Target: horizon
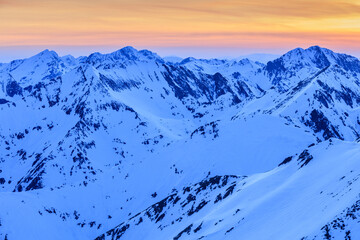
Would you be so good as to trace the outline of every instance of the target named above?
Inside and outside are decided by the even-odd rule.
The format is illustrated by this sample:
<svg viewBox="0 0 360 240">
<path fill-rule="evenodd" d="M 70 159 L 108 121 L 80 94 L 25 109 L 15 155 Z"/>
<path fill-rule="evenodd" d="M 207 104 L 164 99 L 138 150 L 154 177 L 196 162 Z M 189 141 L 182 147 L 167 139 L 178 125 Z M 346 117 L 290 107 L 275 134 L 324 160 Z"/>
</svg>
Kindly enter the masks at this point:
<svg viewBox="0 0 360 240">
<path fill-rule="evenodd" d="M 264 61 L 267 59 L 273 60 L 281 56 L 294 49 L 299 48 L 306 49 L 310 47 L 317 46 L 324 48 L 322 45 L 314 45 L 306 47 L 296 47 L 285 51 L 263 52 L 256 52 L 234 51 L 232 49 L 228 51 L 229 55 L 223 54 L 223 55 L 208 51 L 209 49 L 200 48 L 197 52 L 192 49 L 185 49 L 176 55 L 176 51 L 170 51 L 173 49 L 162 50 L 164 49 L 155 49 L 130 46 L 113 47 L 92 48 L 95 50 L 83 49 L 80 47 L 69 47 L 65 48 L 51 47 L 39 47 L 39 46 L 32 48 L 21 46 L 23 47 L 11 47 L 16 51 L 9 51 L 8 55 L 3 55 L 4 48 L 0 46 L 0 63 L 9 63 L 14 60 L 19 60 L 29 58 L 36 55 L 41 52 L 47 50 L 56 52 L 61 57 L 70 55 L 76 58 L 85 56 L 85 57 L 98 52 L 102 54 L 108 54 L 126 47 L 132 47 L 139 51 L 142 50 L 148 50 L 159 55 L 162 58 L 166 58 L 175 57 L 184 59 L 189 57 L 193 57 L 197 59 L 227 59 L 248 58 L 255 61 Z M 343 51 L 339 51 L 329 48 L 327 48 L 333 51 L 337 53 L 345 54 L 360 58 L 360 54 L 352 53 Z M 194 55 L 189 55 L 191 51 Z"/>
</svg>

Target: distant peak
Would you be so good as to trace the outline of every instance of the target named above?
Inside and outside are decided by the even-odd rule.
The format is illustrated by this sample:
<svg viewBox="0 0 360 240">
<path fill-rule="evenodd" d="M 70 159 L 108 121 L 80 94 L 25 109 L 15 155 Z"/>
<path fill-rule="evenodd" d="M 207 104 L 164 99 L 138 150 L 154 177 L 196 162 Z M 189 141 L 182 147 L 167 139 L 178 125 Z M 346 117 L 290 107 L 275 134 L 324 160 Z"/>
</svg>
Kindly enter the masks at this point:
<svg viewBox="0 0 360 240">
<path fill-rule="evenodd" d="M 308 50 L 313 51 L 313 50 L 317 51 L 321 51 L 322 49 L 320 46 L 317 45 L 313 46 L 312 46 L 305 50 Z"/>
<path fill-rule="evenodd" d="M 183 58 L 175 56 L 168 56 L 163 58 L 166 62 L 175 63 L 180 63 L 183 59 Z"/>
<path fill-rule="evenodd" d="M 33 57 L 40 58 L 59 58 L 58 54 L 54 51 L 47 49 L 44 50 Z"/>
<path fill-rule="evenodd" d="M 316 45 L 310 47 L 306 49 L 298 48 L 292 50 L 275 60 L 268 63 L 266 69 L 270 72 L 284 72 L 291 68 L 295 68 L 299 69 L 303 67 L 315 67 L 319 69 L 323 69 L 332 65 L 337 65 L 343 68 L 343 69 L 348 70 L 355 72 L 359 72 L 360 61 L 356 58 L 352 56 L 335 52 L 329 49 L 325 48 Z"/>
<path fill-rule="evenodd" d="M 55 51 L 47 49 L 46 49 L 41 52 L 39 53 L 42 55 L 54 55 L 58 56 L 58 55 Z"/>
<path fill-rule="evenodd" d="M 196 59 L 192 57 L 188 57 L 184 59 L 179 63 L 181 64 L 185 64 L 196 60 Z"/>
<path fill-rule="evenodd" d="M 121 49 L 120 50 L 120 51 L 125 52 L 138 52 L 138 50 L 131 46 L 127 46 Z"/>
<path fill-rule="evenodd" d="M 157 54 L 149 50 L 146 49 L 138 51 L 139 53 L 145 56 L 150 56 L 157 55 Z"/>
<path fill-rule="evenodd" d="M 296 48 L 283 55 L 291 58 L 298 57 L 306 58 L 307 57 L 313 58 L 314 56 L 317 58 L 321 57 L 325 59 L 326 55 L 333 54 L 333 51 L 329 50 L 330 49 L 323 48 L 317 45 L 315 45 L 306 49 L 300 48 Z"/>
<path fill-rule="evenodd" d="M 127 46 L 111 53 L 106 54 L 102 54 L 97 52 L 90 55 L 89 56 L 86 61 L 94 62 L 103 61 L 101 60 L 120 61 L 129 61 L 127 60 L 134 61 L 153 60 L 163 62 L 162 58 L 155 53 L 152 52 L 148 50 L 138 50 L 133 47 L 129 46 Z"/>
<path fill-rule="evenodd" d="M 114 52 L 110 53 L 110 55 L 119 56 L 117 55 L 131 56 L 136 55 L 134 54 L 138 53 L 138 50 L 130 46 L 128 46 L 123 48 L 122 48 Z"/>
<path fill-rule="evenodd" d="M 292 50 L 291 50 L 285 54 L 283 55 L 301 55 L 305 53 L 305 50 L 302 48 L 296 48 Z"/>
<path fill-rule="evenodd" d="M 244 58 L 239 61 L 238 62 L 239 64 L 243 64 L 243 65 L 247 64 L 251 64 L 252 61 L 248 58 Z"/>
<path fill-rule="evenodd" d="M 93 52 L 95 53 L 91 53 L 89 56 L 89 58 L 103 56 L 101 55 L 104 55 L 99 52 Z"/>
<path fill-rule="evenodd" d="M 306 51 L 315 51 L 320 52 L 331 53 L 329 52 L 333 53 L 335 52 L 327 48 L 321 47 L 317 45 L 314 46 L 312 46 L 306 49 Z"/>
<path fill-rule="evenodd" d="M 62 56 L 61 59 L 62 61 L 70 65 L 75 65 L 77 62 L 76 58 L 74 56 L 70 55 L 64 55 L 66 56 Z"/>
<path fill-rule="evenodd" d="M 68 54 L 63 56 L 62 57 L 62 58 L 71 59 L 75 59 L 75 57 L 70 54 Z"/>
<path fill-rule="evenodd" d="M 42 51 L 38 54 L 43 55 L 48 53 L 51 51 L 48 49 L 46 49 Z"/>
</svg>

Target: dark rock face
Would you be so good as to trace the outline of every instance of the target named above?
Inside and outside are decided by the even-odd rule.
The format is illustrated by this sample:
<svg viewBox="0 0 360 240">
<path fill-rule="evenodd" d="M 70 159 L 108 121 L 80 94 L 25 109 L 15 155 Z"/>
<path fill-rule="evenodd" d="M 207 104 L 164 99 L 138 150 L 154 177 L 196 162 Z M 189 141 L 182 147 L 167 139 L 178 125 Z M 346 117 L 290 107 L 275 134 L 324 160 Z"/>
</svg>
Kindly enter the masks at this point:
<svg viewBox="0 0 360 240">
<path fill-rule="evenodd" d="M 318 100 L 324 104 L 324 106 L 328 107 L 334 100 L 343 101 L 344 103 L 352 108 L 356 102 L 356 104 L 360 104 L 360 96 L 351 89 L 342 85 L 341 84 L 341 89 L 336 89 L 328 86 L 328 84 L 318 80 L 317 82 L 321 87 L 323 91 L 319 90 L 315 96 Z"/>
<path fill-rule="evenodd" d="M 304 122 L 305 125 L 311 127 L 314 131 L 315 133 L 322 132 L 322 134 L 325 140 L 326 140 L 333 137 L 340 139 L 344 139 L 343 138 L 338 132 L 336 128 L 331 123 L 324 115 L 321 111 L 314 109 L 310 114 L 310 119 Z"/>
<path fill-rule="evenodd" d="M 344 210 L 330 222 L 325 225 L 321 228 L 323 235 L 317 235 L 312 239 L 339 239 L 339 238 L 347 240 L 356 239 L 357 233 L 352 232 L 354 224 L 358 224 L 358 220 L 360 219 L 360 200 L 357 200 L 354 204 Z"/>
<path fill-rule="evenodd" d="M 0 99 L 0 104 L 5 104 L 9 102 L 8 100 L 4 99 Z"/>
<path fill-rule="evenodd" d="M 229 86 L 228 85 L 227 81 L 220 73 L 216 73 L 216 74 L 212 76 L 213 81 L 214 85 L 214 90 L 215 98 L 217 98 L 225 94 L 227 93 L 225 92 L 229 92 L 233 94 L 233 93 Z"/>
<path fill-rule="evenodd" d="M 181 66 L 166 65 L 164 64 L 166 71 L 162 73 L 165 79 L 174 92 L 176 97 L 182 100 L 187 97 L 191 97 L 199 101 L 202 101 L 203 104 L 210 104 L 212 103 L 225 94 L 229 94 L 230 98 L 232 98 L 233 105 L 240 103 L 241 101 L 238 96 L 234 92 L 229 85 L 229 80 L 225 78 L 221 73 L 215 73 L 214 75 L 208 74 L 201 74 L 197 77 L 193 72 L 186 68 Z M 244 98 L 250 97 L 251 91 L 245 83 L 240 83 L 236 86 L 239 92 L 238 94 Z M 205 97 L 205 99 L 201 100 L 200 99 Z"/>
<path fill-rule="evenodd" d="M 238 94 L 244 98 L 249 98 L 254 96 L 253 92 L 251 90 L 248 85 L 244 82 L 242 81 L 238 81 L 236 86 L 235 86 L 237 90 Z"/>
<path fill-rule="evenodd" d="M 197 135 L 200 135 L 206 138 L 207 136 L 211 136 L 214 139 L 218 137 L 219 137 L 219 130 L 217 126 L 218 125 L 217 122 L 211 122 L 207 124 L 204 124 L 206 125 L 200 127 L 192 132 L 190 136 L 192 138 Z"/>
<path fill-rule="evenodd" d="M 356 58 L 352 56 L 344 54 L 343 54 L 336 56 L 336 63 L 340 66 L 347 71 L 350 71 L 356 73 L 360 73 L 360 61 Z"/>
<path fill-rule="evenodd" d="M 300 168 L 301 168 L 307 165 L 313 158 L 313 156 L 307 151 L 309 150 L 304 150 L 299 156 L 297 162 L 298 160 L 299 164 L 301 164 Z"/>
<path fill-rule="evenodd" d="M 331 94 L 330 94 L 327 92 L 325 92 L 317 90 L 314 96 L 315 99 L 321 103 L 321 104 L 327 108 L 329 108 L 330 104 L 334 102 L 333 101 Z"/>
<path fill-rule="evenodd" d="M 116 82 L 113 79 L 109 78 L 102 74 L 98 74 L 100 75 L 100 81 L 101 81 L 115 91 L 120 91 L 126 89 L 130 89 L 139 85 L 139 83 L 135 81 L 122 81 L 120 80 Z"/>
<path fill-rule="evenodd" d="M 7 83 L 6 88 L 6 92 L 9 97 L 12 97 L 16 95 L 22 95 L 23 90 L 16 81 L 11 81 Z"/>
<path fill-rule="evenodd" d="M 293 157 L 291 156 L 286 158 L 282 161 L 284 162 L 281 162 L 278 166 L 284 165 L 290 162 L 291 162 L 291 161 Z"/>
<path fill-rule="evenodd" d="M 172 239 L 177 240 L 185 233 L 189 235 L 191 230 L 193 226 L 193 224 L 192 224 L 187 227 Z"/>
<path fill-rule="evenodd" d="M 273 61 L 268 62 L 265 68 L 266 72 L 268 73 L 271 78 L 273 78 L 273 83 L 276 83 L 280 81 L 281 79 L 281 74 L 286 71 L 286 69 L 284 65 L 283 59 L 280 58 Z"/>
<path fill-rule="evenodd" d="M 189 80 L 198 81 L 198 80 L 194 74 L 190 71 L 184 68 L 179 68 L 172 66 L 163 65 L 167 71 L 162 74 L 167 82 L 174 92 L 176 97 L 180 99 L 181 100 L 189 96 L 191 96 L 195 98 L 199 97 L 197 93 L 191 88 L 188 82 Z"/>
<path fill-rule="evenodd" d="M 314 58 L 315 58 L 314 62 L 316 67 L 320 69 L 322 69 L 330 65 L 330 63 L 328 59 L 322 50 L 319 46 L 316 46 L 309 48 L 309 51 L 313 51 L 314 53 Z"/>
</svg>

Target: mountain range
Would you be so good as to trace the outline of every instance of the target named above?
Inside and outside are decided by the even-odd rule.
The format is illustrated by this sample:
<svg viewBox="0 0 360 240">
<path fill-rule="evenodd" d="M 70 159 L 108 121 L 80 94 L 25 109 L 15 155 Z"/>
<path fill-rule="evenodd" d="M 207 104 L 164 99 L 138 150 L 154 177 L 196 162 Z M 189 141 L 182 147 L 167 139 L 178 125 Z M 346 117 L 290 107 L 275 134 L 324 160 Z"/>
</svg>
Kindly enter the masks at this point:
<svg viewBox="0 0 360 240">
<path fill-rule="evenodd" d="M 245 58 L 232 60 L 187 58 L 175 61 L 164 59 L 150 51 L 126 47 L 109 54 L 94 53 L 86 57 L 58 56 L 57 52 L 46 50 L 30 58 L 0 64 L 0 239 L 12 240 L 23 239 L 172 239 L 176 240 L 197 239 L 304 239 L 360 239 L 359 221 L 360 209 L 360 60 L 352 56 L 315 46 L 306 49 L 297 48 L 266 64 Z"/>
</svg>

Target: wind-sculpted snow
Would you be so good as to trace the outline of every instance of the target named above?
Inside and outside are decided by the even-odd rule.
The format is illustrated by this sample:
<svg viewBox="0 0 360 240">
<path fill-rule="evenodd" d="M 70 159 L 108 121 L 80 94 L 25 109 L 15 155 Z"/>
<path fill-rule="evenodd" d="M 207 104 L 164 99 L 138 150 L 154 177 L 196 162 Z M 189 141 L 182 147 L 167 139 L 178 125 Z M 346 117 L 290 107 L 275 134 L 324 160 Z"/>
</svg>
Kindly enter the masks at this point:
<svg viewBox="0 0 360 240">
<path fill-rule="evenodd" d="M 94 53 L 86 57 L 58 56 L 55 52 L 47 50 L 27 59 L 0 64 L 0 239 L 206 239 L 306 239 L 339 236 L 356 238 L 357 203 L 359 194 L 356 189 L 359 151 L 356 140 L 360 138 L 360 61 L 354 57 L 315 46 L 307 49 L 295 49 L 277 59 L 264 64 L 247 59 L 239 60 L 200 59 L 190 58 L 174 61 L 165 60 L 153 52 L 126 47 L 110 54 Z"/>
</svg>

